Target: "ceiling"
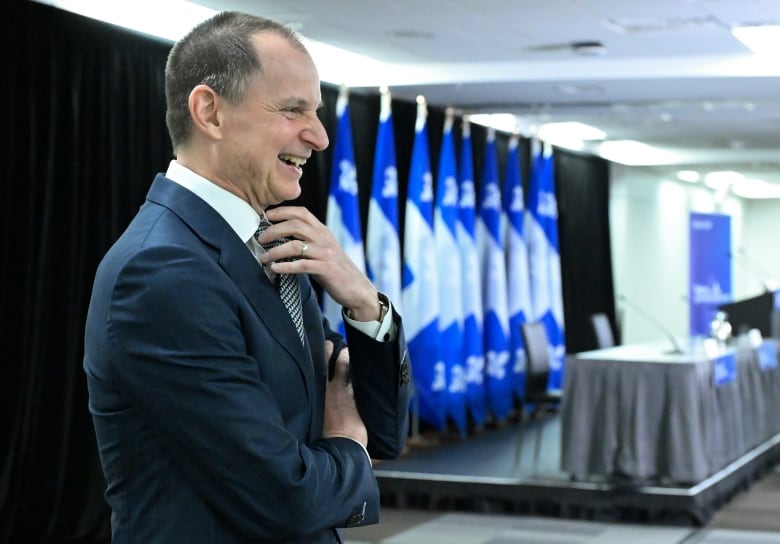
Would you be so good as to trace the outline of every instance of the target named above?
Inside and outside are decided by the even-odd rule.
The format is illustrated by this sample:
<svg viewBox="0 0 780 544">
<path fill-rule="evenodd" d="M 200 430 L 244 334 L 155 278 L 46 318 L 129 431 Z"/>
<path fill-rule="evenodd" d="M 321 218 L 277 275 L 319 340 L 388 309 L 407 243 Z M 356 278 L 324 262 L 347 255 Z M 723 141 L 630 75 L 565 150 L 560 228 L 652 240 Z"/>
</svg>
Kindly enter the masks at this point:
<svg viewBox="0 0 780 544">
<path fill-rule="evenodd" d="M 404 72 L 390 88 L 394 97 L 413 99 L 421 93 L 432 106 L 451 106 L 462 112 L 505 112 L 518 114 L 523 131 L 546 121 L 579 121 L 606 131 L 608 140 L 631 139 L 676 152 L 669 171 L 685 167 L 704 171 L 730 169 L 780 183 L 780 61 L 759 59 L 730 34 L 735 25 L 780 24 L 780 0 L 424 0 L 349 0 L 281 2 L 277 0 L 196 0 L 200 4 L 216 9 L 237 9 L 287 22 L 308 38 L 359 53 L 387 64 L 387 72 Z M 578 52 L 568 44 L 581 41 L 602 43 L 605 50 Z"/>
<path fill-rule="evenodd" d="M 516 115 L 518 130 L 529 136 L 543 123 L 578 121 L 605 131 L 607 140 L 636 140 L 668 152 L 661 161 L 642 155 L 666 177 L 681 169 L 693 169 L 703 173 L 715 170 L 733 170 L 780 185 L 780 59 L 757 57 L 730 34 L 733 26 L 780 24 L 780 0 L 333 0 L 326 2 L 319 0 L 189 0 L 206 8 L 240 10 L 286 22 L 309 39 L 372 58 L 371 65 L 353 60 L 340 62 L 334 71 L 311 49 L 323 80 L 376 91 L 379 84 L 388 84 L 394 98 L 413 100 L 420 94 L 434 107 L 453 107 L 460 113 L 510 113 Z M 176 17 L 167 17 L 165 25 L 188 24 L 180 9 Z M 601 153 L 597 142 L 591 142 L 585 151 Z M 53 4 L 66 4 L 65 0 L 37 0 Z"/>
</svg>

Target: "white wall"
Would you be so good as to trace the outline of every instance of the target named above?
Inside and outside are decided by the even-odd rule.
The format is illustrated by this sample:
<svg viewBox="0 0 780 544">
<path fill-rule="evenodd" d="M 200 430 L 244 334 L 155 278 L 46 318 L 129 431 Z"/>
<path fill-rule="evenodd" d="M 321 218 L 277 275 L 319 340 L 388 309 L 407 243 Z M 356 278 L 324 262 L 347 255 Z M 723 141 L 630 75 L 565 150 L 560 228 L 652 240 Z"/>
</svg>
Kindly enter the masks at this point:
<svg viewBox="0 0 780 544">
<path fill-rule="evenodd" d="M 753 268 L 764 267 L 780 279 L 780 251 L 774 239 L 780 232 L 780 200 L 746 200 L 728 196 L 721 202 L 716 202 L 714 192 L 702 184 L 692 184 L 664 178 L 651 167 L 628 167 L 612 163 L 611 171 L 610 221 L 614 280 L 618 317 L 622 327 L 623 341 L 629 343 L 663 340 L 664 334 L 641 313 L 648 314 L 676 336 L 687 337 L 689 328 L 688 295 L 689 216 L 690 212 L 723 213 L 731 215 L 732 237 L 732 286 L 735 300 L 760 294 L 763 288 L 761 278 L 745 264 L 755 261 Z M 630 302 L 620 302 L 619 295 L 625 296 Z"/>
</svg>

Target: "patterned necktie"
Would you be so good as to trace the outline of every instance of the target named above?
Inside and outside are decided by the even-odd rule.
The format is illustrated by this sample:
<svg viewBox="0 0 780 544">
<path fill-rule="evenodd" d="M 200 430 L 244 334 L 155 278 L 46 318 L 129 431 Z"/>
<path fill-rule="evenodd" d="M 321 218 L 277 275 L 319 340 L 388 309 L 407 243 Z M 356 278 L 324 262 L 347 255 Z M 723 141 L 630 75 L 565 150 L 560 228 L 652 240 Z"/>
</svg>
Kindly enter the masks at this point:
<svg viewBox="0 0 780 544">
<path fill-rule="evenodd" d="M 304 337 L 300 288 L 296 277 L 291 274 L 277 274 L 275 278 L 275 284 L 282 300 L 297 330 L 302 343 L 304 343 Z M 271 224 L 265 216 L 262 216 L 257 230 L 254 235 L 256 240 L 260 234 Z M 267 251 L 288 241 L 284 238 L 279 238 L 268 243 L 260 245 Z"/>
</svg>

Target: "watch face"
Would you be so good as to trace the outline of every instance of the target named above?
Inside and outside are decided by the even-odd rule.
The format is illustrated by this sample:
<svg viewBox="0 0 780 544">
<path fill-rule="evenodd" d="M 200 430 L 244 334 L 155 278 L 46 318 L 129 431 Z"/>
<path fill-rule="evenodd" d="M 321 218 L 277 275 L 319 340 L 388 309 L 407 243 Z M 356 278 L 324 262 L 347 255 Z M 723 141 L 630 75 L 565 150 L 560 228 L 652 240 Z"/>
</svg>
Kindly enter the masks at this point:
<svg viewBox="0 0 780 544">
<path fill-rule="evenodd" d="M 387 299 L 386 295 L 382 294 L 383 293 L 378 293 L 378 300 L 380 304 L 380 313 L 378 321 L 382 321 L 388 312 L 389 310 L 389 303 Z"/>
</svg>

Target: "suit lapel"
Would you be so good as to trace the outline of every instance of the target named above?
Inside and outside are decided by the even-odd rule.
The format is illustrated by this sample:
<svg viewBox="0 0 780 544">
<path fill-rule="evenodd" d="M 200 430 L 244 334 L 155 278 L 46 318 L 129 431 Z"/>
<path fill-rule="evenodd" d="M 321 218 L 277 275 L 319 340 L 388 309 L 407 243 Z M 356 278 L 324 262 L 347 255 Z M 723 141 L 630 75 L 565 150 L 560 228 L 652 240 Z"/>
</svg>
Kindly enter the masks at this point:
<svg viewBox="0 0 780 544">
<path fill-rule="evenodd" d="M 235 233 L 216 211 L 193 193 L 158 174 L 149 192 L 148 199 L 168 208 L 185 222 L 206 243 L 216 248 L 220 252 L 219 264 L 244 294 L 271 335 L 293 358 L 303 374 L 309 397 L 313 396 L 314 376 L 309 347 L 302 344 L 294 325 L 276 289 L 252 254 Z"/>
</svg>

